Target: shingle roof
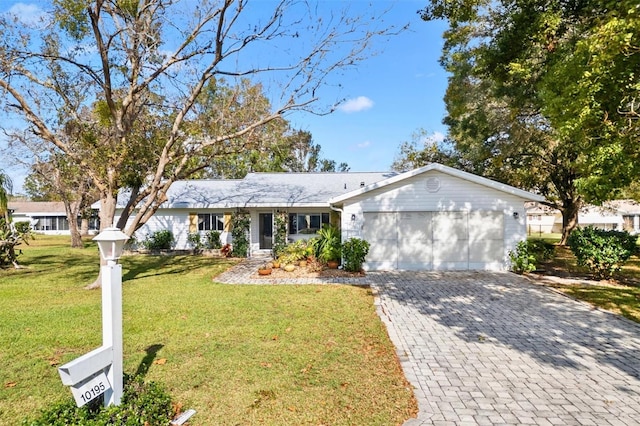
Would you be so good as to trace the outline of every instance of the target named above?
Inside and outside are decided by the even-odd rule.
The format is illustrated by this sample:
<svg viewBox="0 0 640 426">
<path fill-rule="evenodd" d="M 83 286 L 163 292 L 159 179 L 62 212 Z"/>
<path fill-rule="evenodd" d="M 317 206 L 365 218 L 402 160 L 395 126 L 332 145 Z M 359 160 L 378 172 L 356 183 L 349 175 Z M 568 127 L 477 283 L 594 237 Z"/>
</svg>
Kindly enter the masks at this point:
<svg viewBox="0 0 640 426">
<path fill-rule="evenodd" d="M 16 214 L 22 215 L 23 214 L 31 214 L 54 215 L 57 213 L 64 215 L 66 215 L 65 207 L 63 202 L 40 202 L 21 201 L 17 202 L 9 202 L 8 205 L 9 210 L 11 210 Z"/>
<path fill-rule="evenodd" d="M 168 200 L 161 208 L 227 208 L 250 207 L 328 207 L 330 199 L 369 184 L 395 176 L 396 172 L 329 172 L 325 173 L 250 173 L 242 180 L 197 180 L 177 181 L 170 188 L 167 194 Z M 119 197 L 119 208 L 124 207 L 125 197 Z"/>
</svg>

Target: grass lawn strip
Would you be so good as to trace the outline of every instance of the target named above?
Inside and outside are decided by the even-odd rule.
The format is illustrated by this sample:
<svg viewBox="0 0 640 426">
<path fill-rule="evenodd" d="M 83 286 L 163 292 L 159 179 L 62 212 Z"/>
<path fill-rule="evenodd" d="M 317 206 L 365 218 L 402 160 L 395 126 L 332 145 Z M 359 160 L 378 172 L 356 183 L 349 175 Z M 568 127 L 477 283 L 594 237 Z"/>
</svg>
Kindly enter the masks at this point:
<svg viewBox="0 0 640 426">
<path fill-rule="evenodd" d="M 568 247 L 556 246 L 554 258 L 544 264 L 545 274 L 542 279 L 537 281 L 542 283 L 574 298 L 588 303 L 594 306 L 623 316 L 633 321 L 640 323 L 640 258 L 633 255 L 616 276 L 616 281 L 597 281 L 592 279 L 586 269 L 578 266 L 575 258 Z M 549 279 L 545 280 L 546 275 Z"/>
<path fill-rule="evenodd" d="M 189 422 L 194 425 L 266 424 L 392 425 L 401 423 L 417 413 L 416 402 L 396 359 L 395 350 L 375 312 L 371 291 L 366 288 L 324 285 L 275 286 L 225 285 L 213 283 L 212 278 L 233 264 L 233 260 L 194 256 L 133 256 L 123 258 L 123 297 L 125 372 L 145 374 L 146 379 L 163 383 L 177 402 L 198 412 Z M 56 367 L 101 345 L 100 292 L 83 290 L 85 285 L 95 279 L 98 269 L 98 252 L 92 242 L 84 251 L 66 248 L 67 238 L 38 237 L 19 259 L 26 270 L 0 270 L 0 363 L 0 425 L 12 424 L 55 401 L 71 397 L 69 390 L 61 384 Z"/>
</svg>

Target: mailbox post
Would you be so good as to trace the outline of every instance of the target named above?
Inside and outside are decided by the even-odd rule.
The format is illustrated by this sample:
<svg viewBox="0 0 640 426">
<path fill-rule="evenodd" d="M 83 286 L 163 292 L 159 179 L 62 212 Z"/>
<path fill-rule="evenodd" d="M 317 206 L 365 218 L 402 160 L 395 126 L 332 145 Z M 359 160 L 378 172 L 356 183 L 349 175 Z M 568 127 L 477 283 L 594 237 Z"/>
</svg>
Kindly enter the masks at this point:
<svg viewBox="0 0 640 426">
<path fill-rule="evenodd" d="M 123 251 L 124 245 L 129 237 L 117 228 L 109 226 L 93 239 L 98 243 L 101 256 L 106 262 L 101 268 L 102 304 L 102 325 L 103 339 L 102 346 L 60 367 L 59 371 L 63 384 L 70 386 L 76 402 L 80 407 L 104 393 L 104 405 L 119 405 L 123 394 L 123 349 L 122 326 L 122 266 L 116 263 Z"/>
</svg>

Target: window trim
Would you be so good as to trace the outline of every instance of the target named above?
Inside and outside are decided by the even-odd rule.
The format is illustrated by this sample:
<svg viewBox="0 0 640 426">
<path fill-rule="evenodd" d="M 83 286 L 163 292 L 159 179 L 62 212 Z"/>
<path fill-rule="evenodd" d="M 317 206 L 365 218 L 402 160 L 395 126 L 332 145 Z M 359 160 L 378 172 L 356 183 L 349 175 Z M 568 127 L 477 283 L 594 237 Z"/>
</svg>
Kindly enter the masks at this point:
<svg viewBox="0 0 640 426">
<path fill-rule="evenodd" d="M 224 217 L 224 213 L 197 213 L 197 231 L 217 231 L 222 232 L 225 228 Z M 208 226 L 207 223 L 207 216 L 208 218 Z"/>
</svg>

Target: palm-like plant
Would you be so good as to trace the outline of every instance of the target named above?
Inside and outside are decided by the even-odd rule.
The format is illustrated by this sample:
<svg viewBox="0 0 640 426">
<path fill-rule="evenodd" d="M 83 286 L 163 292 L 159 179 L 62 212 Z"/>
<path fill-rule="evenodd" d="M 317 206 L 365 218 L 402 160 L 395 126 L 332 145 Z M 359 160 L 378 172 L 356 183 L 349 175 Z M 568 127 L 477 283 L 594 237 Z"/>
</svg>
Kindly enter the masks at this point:
<svg viewBox="0 0 640 426">
<path fill-rule="evenodd" d="M 340 231 L 337 227 L 330 225 L 325 225 L 317 232 L 318 236 L 314 240 L 315 256 L 323 262 L 338 260 L 341 258 L 341 238 Z"/>
</svg>

